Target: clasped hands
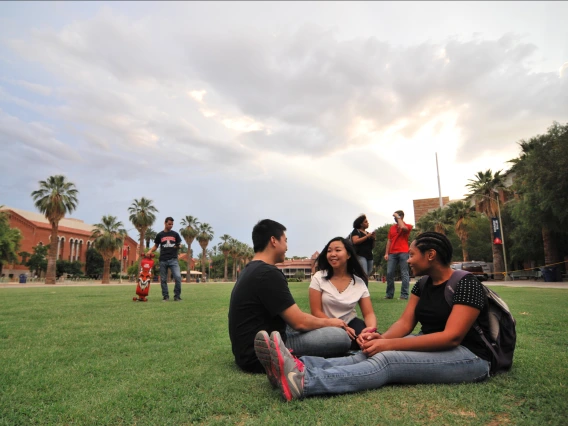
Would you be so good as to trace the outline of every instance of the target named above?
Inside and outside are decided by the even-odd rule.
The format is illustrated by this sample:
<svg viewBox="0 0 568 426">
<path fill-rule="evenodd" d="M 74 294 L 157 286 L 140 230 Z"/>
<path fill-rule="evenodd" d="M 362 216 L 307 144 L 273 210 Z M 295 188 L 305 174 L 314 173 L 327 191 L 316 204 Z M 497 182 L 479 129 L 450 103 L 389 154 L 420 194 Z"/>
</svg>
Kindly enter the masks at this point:
<svg viewBox="0 0 568 426">
<path fill-rule="evenodd" d="M 357 342 L 363 353 L 369 357 L 383 351 L 388 350 L 387 345 L 389 340 L 383 338 L 380 333 L 374 332 L 368 332 L 365 328 L 357 338 Z"/>
</svg>

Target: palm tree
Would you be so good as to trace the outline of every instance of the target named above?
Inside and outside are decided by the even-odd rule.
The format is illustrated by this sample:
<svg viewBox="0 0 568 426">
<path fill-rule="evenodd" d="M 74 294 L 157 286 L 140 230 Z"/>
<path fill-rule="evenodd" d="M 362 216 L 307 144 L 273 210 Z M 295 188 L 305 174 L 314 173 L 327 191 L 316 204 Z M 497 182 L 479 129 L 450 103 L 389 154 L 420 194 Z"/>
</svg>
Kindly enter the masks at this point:
<svg viewBox="0 0 568 426">
<path fill-rule="evenodd" d="M 159 211 L 152 205 L 152 200 L 143 197 L 139 200 L 135 198 L 128 210 L 130 214 L 129 219 L 134 226 L 138 231 L 140 236 L 139 251 L 139 257 L 141 258 L 145 251 L 144 248 L 145 236 L 146 232 L 154 223 L 156 219 L 155 213 Z"/>
<path fill-rule="evenodd" d="M 470 193 L 466 194 L 466 200 L 472 200 L 476 203 L 477 209 L 491 219 L 497 215 L 498 208 L 497 199 L 498 195 L 497 191 L 505 189 L 500 170 L 494 174 L 490 168 L 484 172 L 478 172 L 474 179 L 469 179 L 469 182 L 466 186 L 470 189 Z M 504 271 L 503 253 L 500 245 L 492 243 L 492 247 L 494 270 L 500 272 Z M 490 231 L 491 239 L 493 242 L 493 227 L 490 219 Z"/>
<path fill-rule="evenodd" d="M 204 259 L 206 258 L 206 250 L 209 243 L 213 238 L 214 235 L 212 227 L 206 223 L 199 224 L 198 233 L 196 237 L 202 249 L 203 253 L 202 258 L 203 260 L 201 266 L 203 276 L 205 273 L 205 263 Z"/>
<path fill-rule="evenodd" d="M 149 247 L 154 240 L 157 234 L 157 232 L 152 228 L 148 228 L 145 233 L 145 237 L 146 247 Z"/>
<path fill-rule="evenodd" d="M 36 208 L 46 217 L 51 226 L 51 240 L 48 257 L 48 263 L 46 275 L 45 284 L 55 284 L 56 280 L 56 261 L 58 246 L 57 236 L 59 223 L 66 215 L 71 213 L 76 209 L 78 202 L 77 196 L 78 191 L 73 183 L 66 180 L 63 175 L 50 176 L 47 180 L 39 182 L 40 189 L 32 192 L 31 195 L 35 203 Z"/>
<path fill-rule="evenodd" d="M 94 248 L 100 253 L 103 258 L 104 263 L 102 280 L 102 284 L 110 284 L 110 266 L 113 255 L 118 249 L 119 253 L 126 235 L 126 231 L 123 227 L 122 222 L 118 221 L 115 216 L 107 215 L 109 216 L 103 216 L 101 223 L 94 225 L 94 229 L 91 236 L 94 240 Z"/>
<path fill-rule="evenodd" d="M 469 225 L 472 219 L 476 217 L 477 215 L 473 207 L 468 202 L 460 201 L 453 202 L 447 205 L 447 217 L 451 219 L 454 223 L 455 231 L 461 241 L 463 260 L 464 262 L 469 261 L 469 254 L 467 248 L 467 242 L 469 234 Z"/>
<path fill-rule="evenodd" d="M 229 254 L 233 260 L 233 264 L 232 279 L 236 280 L 237 265 L 237 261 L 239 246 L 240 242 L 234 238 L 230 238 L 229 242 Z"/>
<path fill-rule="evenodd" d="M 228 257 L 230 250 L 231 247 L 229 241 L 231 240 L 231 236 L 227 234 L 225 234 L 220 237 L 221 241 L 223 242 L 219 243 L 219 250 L 221 250 L 223 254 L 224 258 L 224 282 L 228 281 Z"/>
<path fill-rule="evenodd" d="M 180 230 L 180 234 L 184 239 L 188 247 L 188 272 L 186 278 L 186 282 L 190 282 L 191 275 L 189 274 L 190 257 L 193 253 L 191 246 L 198 233 L 198 228 L 200 224 L 197 219 L 198 218 L 188 215 L 181 219 L 180 224 L 185 227 Z"/>
<path fill-rule="evenodd" d="M 449 225 L 448 218 L 446 214 L 446 209 L 442 208 L 438 208 L 430 211 L 422 217 L 420 219 L 416 225 L 419 230 L 423 232 L 429 231 L 433 231 L 438 232 L 445 235 L 447 229 Z"/>
</svg>

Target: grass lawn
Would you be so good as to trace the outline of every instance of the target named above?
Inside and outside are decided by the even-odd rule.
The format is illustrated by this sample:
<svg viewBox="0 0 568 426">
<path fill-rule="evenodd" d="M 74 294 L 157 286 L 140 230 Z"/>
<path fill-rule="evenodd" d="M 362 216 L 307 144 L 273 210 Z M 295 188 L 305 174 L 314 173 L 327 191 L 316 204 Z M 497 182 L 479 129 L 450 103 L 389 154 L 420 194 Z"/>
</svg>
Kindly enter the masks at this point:
<svg viewBox="0 0 568 426">
<path fill-rule="evenodd" d="M 232 284 L 183 284 L 182 303 L 161 303 L 159 285 L 153 285 L 148 303 L 133 303 L 134 286 L 92 287 L 55 287 L 0 289 L 0 425 L 61 424 L 122 424 L 131 425 L 200 424 L 298 424 L 315 425 L 468 424 L 513 425 L 567 424 L 568 411 L 568 290 L 492 287 L 507 301 L 517 320 L 518 338 L 514 366 L 511 372 L 478 384 L 446 385 L 386 386 L 380 389 L 356 394 L 314 398 L 284 404 L 277 391 L 272 390 L 265 376 L 241 373 L 234 365 L 227 330 L 227 311 Z M 400 300 L 383 300 L 385 284 L 371 283 L 371 292 L 381 332 L 397 318 L 405 305 Z M 301 309 L 308 310 L 307 283 L 291 283 L 290 287 Z"/>
</svg>

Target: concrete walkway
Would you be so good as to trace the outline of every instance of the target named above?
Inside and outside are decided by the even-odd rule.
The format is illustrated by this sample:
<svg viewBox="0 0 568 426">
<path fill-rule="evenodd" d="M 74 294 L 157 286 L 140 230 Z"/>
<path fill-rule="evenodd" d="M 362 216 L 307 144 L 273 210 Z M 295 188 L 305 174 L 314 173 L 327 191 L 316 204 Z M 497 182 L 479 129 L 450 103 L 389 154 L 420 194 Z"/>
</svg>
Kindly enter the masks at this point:
<svg viewBox="0 0 568 426">
<path fill-rule="evenodd" d="M 0 283 L 0 288 L 20 288 L 43 287 L 62 287 L 85 286 L 129 286 L 136 287 L 136 283 L 124 280 L 122 284 L 117 281 L 114 281 L 109 284 L 103 284 L 99 281 L 61 281 L 56 284 L 47 286 L 43 281 L 30 282 L 25 284 L 20 284 L 16 282 L 9 283 L 5 282 Z M 496 286 L 519 287 L 552 288 L 563 289 L 568 289 L 568 282 L 549 282 L 525 280 L 517 280 L 513 281 L 485 281 L 482 283 L 490 287 Z M 209 282 L 200 284 L 212 284 L 216 283 L 223 284 L 227 284 L 222 282 Z M 188 283 L 182 282 L 182 284 L 195 285 L 195 282 Z M 159 286 L 159 283 L 152 283 L 153 286 Z M 370 281 L 371 285 L 378 283 L 374 281 Z"/>
</svg>

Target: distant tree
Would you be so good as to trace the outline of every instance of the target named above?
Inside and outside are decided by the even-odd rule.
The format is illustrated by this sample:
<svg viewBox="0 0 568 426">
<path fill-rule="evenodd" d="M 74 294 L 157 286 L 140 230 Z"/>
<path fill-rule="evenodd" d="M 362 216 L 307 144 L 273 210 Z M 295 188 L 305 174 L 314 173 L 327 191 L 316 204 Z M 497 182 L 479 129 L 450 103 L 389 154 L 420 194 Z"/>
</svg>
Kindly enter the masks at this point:
<svg viewBox="0 0 568 426">
<path fill-rule="evenodd" d="M 193 251 L 191 248 L 192 243 L 198 234 L 199 223 L 196 217 L 188 215 L 181 219 L 180 225 L 181 224 L 183 228 L 180 229 L 180 234 L 187 244 L 188 248 L 188 261 L 190 255 L 193 256 Z M 188 269 L 188 273 L 186 277 L 186 282 L 190 282 L 191 276 Z"/>
<path fill-rule="evenodd" d="M 231 246 L 230 245 L 231 236 L 227 234 L 225 234 L 220 237 L 221 241 L 221 243 L 219 243 L 219 249 L 222 253 L 224 258 L 224 272 L 223 279 L 225 282 L 228 281 L 228 257 L 230 250 Z"/>
<path fill-rule="evenodd" d="M 420 232 L 436 232 L 441 233 L 445 235 L 450 224 L 447 215 L 445 208 L 437 208 L 430 211 L 420 218 L 416 225 L 416 226 Z"/>
<path fill-rule="evenodd" d="M 104 264 L 102 282 L 104 284 L 110 284 L 110 265 L 113 254 L 121 249 L 126 231 L 123 227 L 122 222 L 118 221 L 116 217 L 111 215 L 107 215 L 102 217 L 101 223 L 95 224 L 92 236 L 94 239 L 94 246 L 103 258 Z M 118 270 L 120 270 L 120 266 L 119 264 Z"/>
<path fill-rule="evenodd" d="M 151 228 L 148 228 L 145 233 L 145 237 L 146 247 L 150 247 L 154 244 L 152 244 L 156 237 L 157 233 L 156 231 Z"/>
<path fill-rule="evenodd" d="M 30 257 L 25 264 L 29 269 L 33 273 L 38 276 L 41 276 L 42 272 L 46 272 L 47 268 L 47 257 L 49 248 L 46 244 L 46 246 L 38 244 L 33 249 L 33 253 Z"/>
<path fill-rule="evenodd" d="M 523 223 L 531 227 L 528 221 L 539 224 L 543 242 L 544 258 L 545 264 L 556 264 L 562 261 L 563 255 L 567 254 L 566 242 L 568 238 L 568 199 L 566 195 L 568 191 L 568 124 L 562 125 L 555 121 L 545 134 L 536 136 L 528 140 L 520 141 L 521 153 L 518 158 L 511 161 L 513 165 L 512 170 L 516 174 L 513 187 L 519 198 L 518 207 L 512 210 L 512 214 L 518 223 Z"/>
<path fill-rule="evenodd" d="M 476 204 L 478 209 L 489 218 L 496 217 L 498 209 L 498 191 L 506 189 L 504 185 L 500 170 L 493 174 L 492 170 L 489 169 L 484 172 L 478 172 L 474 179 L 468 179 L 469 183 L 466 186 L 471 190 L 466 196 L 466 200 L 473 200 Z M 493 263 L 495 272 L 504 272 L 504 266 L 502 244 L 493 244 L 491 221 L 490 224 L 490 234 L 492 243 L 493 257 Z M 498 275 L 499 278 L 505 275 Z"/>
<path fill-rule="evenodd" d="M 26 251 L 22 251 L 18 253 L 18 257 L 19 255 L 21 258 L 21 262 L 20 264 L 24 265 L 26 264 L 28 259 L 31 255 L 32 254 Z"/>
<path fill-rule="evenodd" d="M 475 209 L 467 202 L 459 200 L 461 201 L 453 202 L 447 205 L 446 216 L 450 221 L 454 223 L 454 228 L 456 233 L 460 240 L 462 251 L 463 261 L 469 261 L 469 256 L 467 246 L 469 231 L 472 220 L 476 215 Z"/>
<path fill-rule="evenodd" d="M 204 259 L 206 256 L 206 250 L 209 243 L 213 238 L 214 235 L 212 227 L 208 223 L 203 223 L 199 225 L 198 233 L 196 237 L 202 249 L 202 254 Z M 202 274 L 205 274 L 205 262 L 202 262 L 201 268 L 202 270 Z"/>
<path fill-rule="evenodd" d="M 145 235 L 147 231 L 154 223 L 156 219 L 155 213 L 159 212 L 154 206 L 152 200 L 143 197 L 139 200 L 135 198 L 128 210 L 130 214 L 129 219 L 130 221 L 138 231 L 140 236 L 139 246 L 139 255 L 141 258 L 145 251 Z"/>
<path fill-rule="evenodd" d="M 93 246 L 87 250 L 86 255 L 86 264 L 85 271 L 86 275 L 92 278 L 96 278 L 103 273 L 104 265 L 104 261 L 102 256 Z"/>
<path fill-rule="evenodd" d="M 3 265 L 6 264 L 16 263 L 18 260 L 18 252 L 21 244 L 22 236 L 19 230 L 15 228 L 11 228 L 9 225 L 9 220 L 7 214 L 4 212 L 0 212 L 0 276 L 1 276 Z"/>
<path fill-rule="evenodd" d="M 47 180 L 39 182 L 40 189 L 32 192 L 31 195 L 35 203 L 36 208 L 46 217 L 51 226 L 51 242 L 48 257 L 48 263 L 45 284 L 55 284 L 56 280 L 56 263 L 58 240 L 58 224 L 66 215 L 71 213 L 76 209 L 78 202 L 77 196 L 78 192 L 73 182 L 68 182 L 63 175 L 55 175 L 47 178 Z"/>
</svg>

